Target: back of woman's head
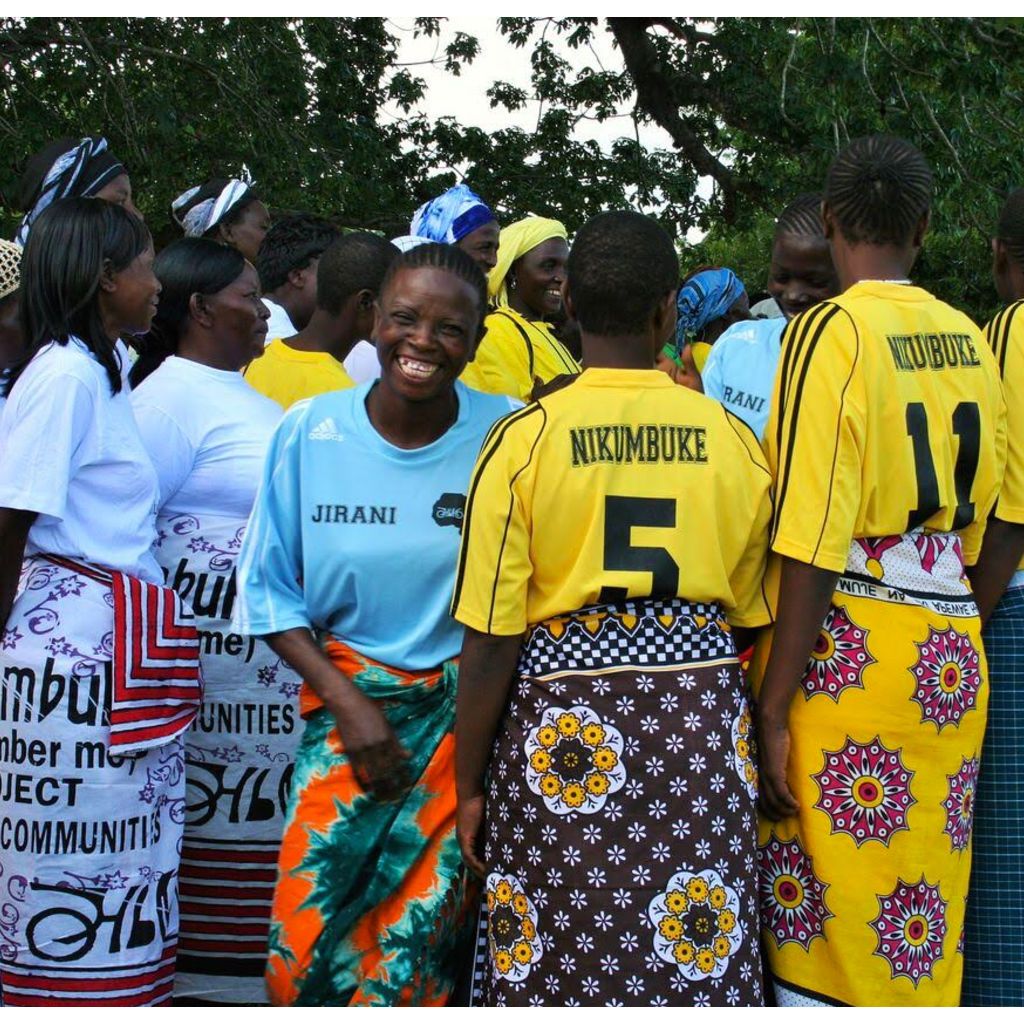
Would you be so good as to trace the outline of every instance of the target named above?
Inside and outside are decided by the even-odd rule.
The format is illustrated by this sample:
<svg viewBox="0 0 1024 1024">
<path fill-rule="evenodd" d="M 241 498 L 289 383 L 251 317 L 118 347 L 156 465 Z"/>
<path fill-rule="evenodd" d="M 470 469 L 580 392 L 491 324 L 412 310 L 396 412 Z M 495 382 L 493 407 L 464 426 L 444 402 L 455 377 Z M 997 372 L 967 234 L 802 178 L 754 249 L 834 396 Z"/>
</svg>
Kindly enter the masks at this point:
<svg viewBox="0 0 1024 1024">
<path fill-rule="evenodd" d="M 121 390 L 120 366 L 114 346 L 117 339 L 107 336 L 100 306 L 101 279 L 105 273 L 116 273 L 125 269 L 152 243 L 146 224 L 120 206 L 97 198 L 72 197 L 57 201 L 40 214 L 30 234 L 23 254 L 19 314 L 27 351 L 24 358 L 12 369 L 6 385 L 8 392 L 31 358 L 52 340 L 64 344 L 73 336 L 82 340 L 106 370 L 113 394 Z"/>
<path fill-rule="evenodd" d="M 851 244 L 864 243 L 875 245 L 905 245 L 911 241 L 915 229 L 931 206 L 933 176 L 926 159 L 916 146 L 904 139 L 886 135 L 874 135 L 853 140 L 833 161 L 826 175 L 825 199 L 845 240 Z"/>
<path fill-rule="evenodd" d="M 468 254 L 456 246 L 448 244 L 432 243 L 418 246 L 396 256 L 390 265 L 381 284 L 380 290 L 383 295 L 390 283 L 400 271 L 427 268 L 440 269 L 449 272 L 471 285 L 476 294 L 479 317 L 478 333 L 482 328 L 483 320 L 487 307 L 487 280 L 479 266 Z"/>
<path fill-rule="evenodd" d="M 140 355 L 132 369 L 130 379 L 132 387 L 136 387 L 160 365 L 167 356 L 175 354 L 189 323 L 192 295 L 214 295 L 227 287 L 241 275 L 245 267 L 245 258 L 234 248 L 207 238 L 184 238 L 173 242 L 154 259 L 153 271 L 162 286 L 158 306 L 149 332 L 139 342 Z"/>
<path fill-rule="evenodd" d="M 1009 194 L 1000 212 L 997 228 L 996 237 L 1003 242 L 1012 259 L 1024 270 L 1024 188 L 1017 188 Z"/>
<path fill-rule="evenodd" d="M 568 290 L 578 322 L 584 331 L 598 335 L 637 334 L 646 330 L 658 306 L 668 293 L 675 291 L 679 275 L 678 258 L 671 238 L 655 220 L 633 211 L 612 211 L 594 215 L 578 232 L 568 258 Z"/>
</svg>

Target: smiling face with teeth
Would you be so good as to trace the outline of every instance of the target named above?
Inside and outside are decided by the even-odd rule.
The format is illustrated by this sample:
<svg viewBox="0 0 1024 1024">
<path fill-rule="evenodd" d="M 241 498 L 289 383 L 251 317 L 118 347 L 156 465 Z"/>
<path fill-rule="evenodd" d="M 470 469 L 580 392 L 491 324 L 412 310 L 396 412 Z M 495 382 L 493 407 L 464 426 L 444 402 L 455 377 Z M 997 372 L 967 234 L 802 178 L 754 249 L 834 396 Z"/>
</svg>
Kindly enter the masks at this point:
<svg viewBox="0 0 1024 1024">
<path fill-rule="evenodd" d="M 427 266 L 401 269 L 393 276 L 378 299 L 373 334 L 381 367 L 381 387 L 407 400 L 425 401 L 450 394 L 455 381 L 471 358 L 480 336 L 483 312 L 479 307 L 480 299 L 472 285 L 448 270 Z"/>
<path fill-rule="evenodd" d="M 561 288 L 565 278 L 569 249 L 565 238 L 550 238 L 531 249 L 513 263 L 509 275 L 509 297 L 511 306 L 529 319 L 544 320 L 559 314 L 562 308 Z"/>
</svg>

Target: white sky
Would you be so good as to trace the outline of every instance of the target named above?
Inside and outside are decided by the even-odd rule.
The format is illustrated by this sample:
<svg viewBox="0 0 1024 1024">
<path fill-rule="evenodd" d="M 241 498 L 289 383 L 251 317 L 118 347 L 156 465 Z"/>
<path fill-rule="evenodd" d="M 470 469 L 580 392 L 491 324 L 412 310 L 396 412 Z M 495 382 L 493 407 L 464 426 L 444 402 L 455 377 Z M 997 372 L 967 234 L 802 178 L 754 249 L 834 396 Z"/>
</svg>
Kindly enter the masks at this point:
<svg viewBox="0 0 1024 1024">
<path fill-rule="evenodd" d="M 427 82 L 427 92 L 419 108 L 430 117 L 453 116 L 459 123 L 493 130 L 513 125 L 529 131 L 535 127 L 540 109 L 539 101 L 534 100 L 521 110 L 510 112 L 502 108 L 490 109 L 487 89 L 497 80 L 507 81 L 530 91 L 530 45 L 517 49 L 499 32 L 496 17 L 480 18 L 457 15 L 443 20 L 440 37 L 413 39 L 413 17 L 389 17 L 390 29 L 401 38 L 399 61 L 411 63 L 430 60 L 458 30 L 475 36 L 481 45 L 480 53 L 457 77 L 436 66 L 414 66 L 407 69 Z M 550 38 L 555 41 L 556 51 L 575 67 L 596 61 L 608 69 L 621 67 L 621 60 L 606 29 L 599 25 L 595 35 L 592 52 L 586 48 L 572 50 L 551 31 Z M 577 138 L 597 140 L 605 150 L 617 137 L 634 135 L 629 104 L 622 108 L 623 116 L 601 123 L 587 120 L 578 123 Z M 651 148 L 672 148 L 668 134 L 656 127 L 641 125 L 640 142 Z"/>
</svg>

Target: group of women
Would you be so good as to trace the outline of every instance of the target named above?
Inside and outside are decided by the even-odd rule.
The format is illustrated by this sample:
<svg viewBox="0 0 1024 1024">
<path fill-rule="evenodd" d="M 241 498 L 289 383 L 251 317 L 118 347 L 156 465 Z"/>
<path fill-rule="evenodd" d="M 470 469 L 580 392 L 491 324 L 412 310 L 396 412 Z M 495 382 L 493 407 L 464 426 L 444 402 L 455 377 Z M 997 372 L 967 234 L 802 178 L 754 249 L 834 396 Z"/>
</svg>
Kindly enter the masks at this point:
<svg viewBox="0 0 1024 1024">
<path fill-rule="evenodd" d="M 18 243 L 0 243 L 0 623 L 0 993 L 6 1005 L 156 1005 L 171 1002 L 300 1005 L 825 1005 L 1022 1003 L 1021 933 L 1019 772 L 1015 765 L 1024 575 L 1024 442 L 1015 401 L 1024 293 L 1024 190 L 1007 200 L 994 243 L 996 286 L 1006 305 L 983 336 L 967 317 L 909 282 L 929 222 L 932 171 L 910 142 L 877 135 L 853 142 L 834 159 L 821 194 L 800 195 L 777 218 L 765 317 L 728 268 L 703 268 L 680 282 L 675 244 L 653 220 L 629 211 L 597 215 L 569 242 L 561 223 L 534 216 L 501 229 L 491 209 L 463 184 L 417 209 L 372 302 L 376 371 L 355 387 L 314 388 L 284 412 L 243 377 L 270 340 L 256 261 L 270 213 L 246 182 L 217 178 L 175 199 L 171 214 L 186 236 L 155 255 L 125 171 L 102 139 L 61 140 L 30 160 Z"/>
</svg>

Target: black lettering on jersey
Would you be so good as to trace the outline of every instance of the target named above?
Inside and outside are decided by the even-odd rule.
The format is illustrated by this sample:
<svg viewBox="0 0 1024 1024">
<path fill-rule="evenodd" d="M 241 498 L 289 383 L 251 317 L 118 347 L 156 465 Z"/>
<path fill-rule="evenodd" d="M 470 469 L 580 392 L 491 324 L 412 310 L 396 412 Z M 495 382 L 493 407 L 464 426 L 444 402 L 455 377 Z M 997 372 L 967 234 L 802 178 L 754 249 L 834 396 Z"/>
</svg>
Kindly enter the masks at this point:
<svg viewBox="0 0 1024 1024">
<path fill-rule="evenodd" d="M 910 335 L 887 335 L 887 341 L 896 369 L 902 372 L 913 372 L 924 369 L 939 370 L 950 368 L 981 366 L 981 362 L 970 334 L 931 333 Z"/>
<path fill-rule="evenodd" d="M 337 524 L 396 525 L 397 506 L 355 505 L 328 505 L 318 504 L 310 518 L 313 523 Z"/>
<path fill-rule="evenodd" d="M 445 492 L 433 505 L 432 516 L 438 526 L 451 526 L 461 533 L 466 500 L 466 495 Z"/>
<path fill-rule="evenodd" d="M 655 464 L 678 463 L 705 464 L 708 460 L 705 427 L 670 424 L 613 424 L 570 429 L 570 453 L 572 467 L 586 466 L 598 463 L 611 464 Z"/>
</svg>

